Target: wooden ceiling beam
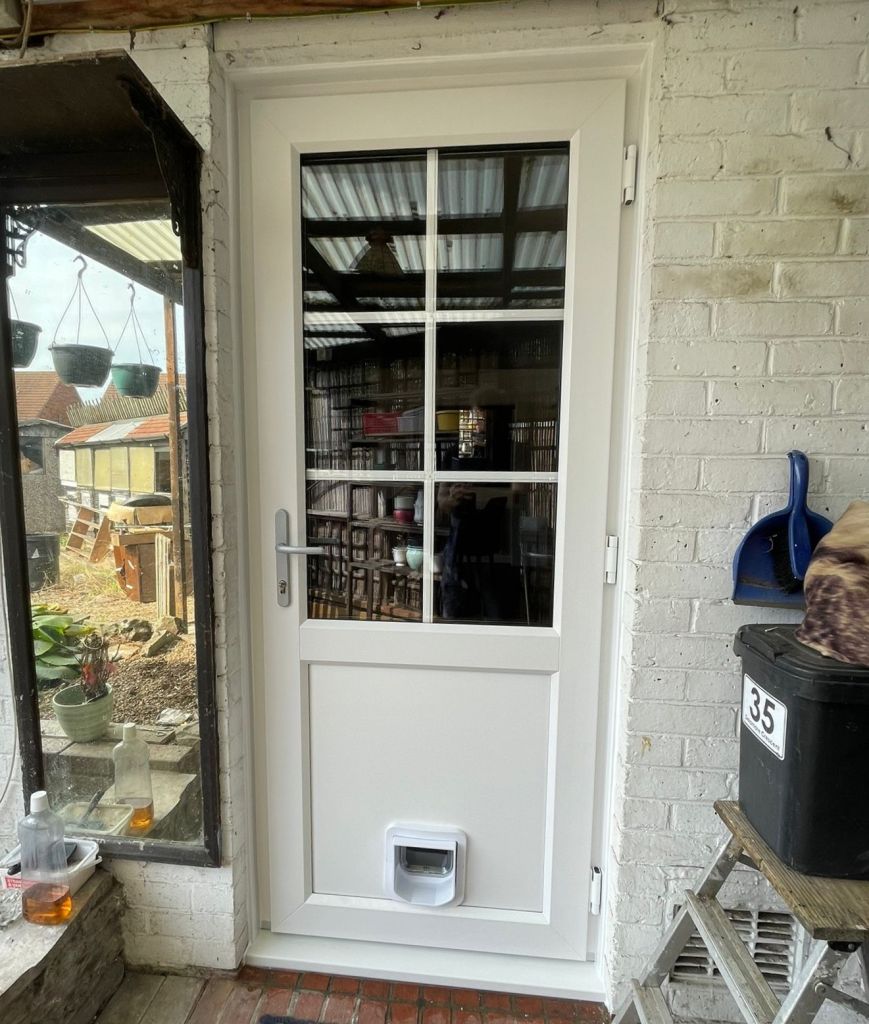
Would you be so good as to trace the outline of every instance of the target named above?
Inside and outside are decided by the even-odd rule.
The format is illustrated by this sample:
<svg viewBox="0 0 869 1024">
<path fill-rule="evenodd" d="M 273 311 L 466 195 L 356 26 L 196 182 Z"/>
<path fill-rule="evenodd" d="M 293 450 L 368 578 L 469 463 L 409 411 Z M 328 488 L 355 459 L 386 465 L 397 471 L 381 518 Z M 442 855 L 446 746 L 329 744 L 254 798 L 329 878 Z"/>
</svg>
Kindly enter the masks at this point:
<svg viewBox="0 0 869 1024">
<path fill-rule="evenodd" d="M 31 36 L 80 31 L 143 30 L 152 28 L 199 24 L 238 19 L 291 17 L 307 15 L 343 14 L 415 8 L 418 0 L 247 0 L 243 2 L 236 0 L 133 0 L 44 0 L 33 7 Z M 421 5 L 445 7 L 474 2 L 492 2 L 492 0 L 420 0 Z M 16 34 L 17 29 L 11 29 L 0 21 L 0 36 Z"/>
</svg>

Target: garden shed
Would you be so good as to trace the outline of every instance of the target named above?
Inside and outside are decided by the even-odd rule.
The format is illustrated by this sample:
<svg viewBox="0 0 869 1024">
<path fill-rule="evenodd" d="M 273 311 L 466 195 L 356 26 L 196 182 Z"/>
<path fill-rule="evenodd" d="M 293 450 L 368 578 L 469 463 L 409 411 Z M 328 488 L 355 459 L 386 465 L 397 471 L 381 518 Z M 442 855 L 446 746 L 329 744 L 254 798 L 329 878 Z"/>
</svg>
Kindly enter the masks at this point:
<svg viewBox="0 0 869 1024">
<path fill-rule="evenodd" d="M 84 424 L 64 433 L 55 443 L 58 452 L 61 484 L 70 501 L 104 509 L 114 501 L 123 502 L 131 497 L 155 493 L 169 494 L 171 490 L 168 415 L 160 414 L 110 422 Z M 180 419 L 182 443 L 186 430 L 186 413 L 181 413 Z"/>
</svg>

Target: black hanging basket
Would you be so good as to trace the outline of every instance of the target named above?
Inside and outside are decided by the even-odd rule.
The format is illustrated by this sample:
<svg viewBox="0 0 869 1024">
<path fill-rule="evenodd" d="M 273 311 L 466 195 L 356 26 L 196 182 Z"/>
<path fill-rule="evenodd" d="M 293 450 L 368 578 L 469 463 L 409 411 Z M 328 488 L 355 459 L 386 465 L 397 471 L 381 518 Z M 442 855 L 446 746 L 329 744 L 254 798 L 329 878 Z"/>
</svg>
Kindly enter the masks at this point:
<svg viewBox="0 0 869 1024">
<path fill-rule="evenodd" d="M 111 348 L 73 343 L 75 344 L 52 345 L 50 349 L 55 369 L 62 382 L 69 385 L 80 387 L 101 387 L 108 378 L 113 355 Z"/>
<path fill-rule="evenodd" d="M 41 332 L 41 327 L 32 323 L 15 319 L 10 320 L 11 327 L 13 368 L 25 368 L 29 366 L 35 355 L 38 343 L 38 337 Z"/>
<path fill-rule="evenodd" d="M 111 370 L 113 384 L 120 395 L 135 398 L 148 398 L 153 396 L 158 388 L 162 368 L 156 366 L 142 363 L 117 363 L 112 365 Z"/>
</svg>

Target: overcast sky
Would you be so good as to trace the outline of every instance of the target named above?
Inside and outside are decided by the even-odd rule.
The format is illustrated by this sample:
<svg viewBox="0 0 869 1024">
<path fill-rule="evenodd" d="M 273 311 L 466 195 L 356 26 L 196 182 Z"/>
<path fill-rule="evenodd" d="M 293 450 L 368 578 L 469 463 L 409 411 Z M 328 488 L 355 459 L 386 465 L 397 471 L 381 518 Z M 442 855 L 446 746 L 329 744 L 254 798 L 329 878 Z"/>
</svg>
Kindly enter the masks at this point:
<svg viewBox="0 0 869 1024">
<path fill-rule="evenodd" d="M 8 285 L 15 304 L 10 303 L 12 316 L 20 319 L 38 324 L 42 329 L 36 355 L 28 370 L 53 369 L 49 347 L 63 311 L 73 292 L 80 263 L 73 262 L 77 251 L 36 231 L 27 243 L 25 268 L 17 268 Z M 129 310 L 130 294 L 126 277 L 88 258 L 88 267 L 83 277 L 84 284 L 113 349 L 117 344 Z M 136 310 L 150 353 L 143 348 L 141 360 L 165 368 L 165 347 L 162 296 L 140 284 L 136 284 Z M 81 343 L 101 346 L 107 343 L 85 299 L 82 304 Z M 131 323 L 127 328 L 117 352 L 118 362 L 140 362 Z M 58 344 L 76 341 L 76 303 L 72 304 L 56 335 Z M 176 324 L 179 371 L 184 370 L 183 321 L 181 308 L 176 305 Z M 103 389 L 87 388 L 80 390 L 84 401 L 97 399 Z"/>
</svg>

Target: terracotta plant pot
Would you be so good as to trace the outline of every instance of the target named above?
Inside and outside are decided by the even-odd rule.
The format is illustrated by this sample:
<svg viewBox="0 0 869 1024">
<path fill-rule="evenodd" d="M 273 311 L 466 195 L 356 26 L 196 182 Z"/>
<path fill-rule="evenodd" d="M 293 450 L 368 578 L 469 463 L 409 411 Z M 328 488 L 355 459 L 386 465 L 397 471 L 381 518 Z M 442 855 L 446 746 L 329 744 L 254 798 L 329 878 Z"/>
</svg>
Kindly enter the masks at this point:
<svg viewBox="0 0 869 1024">
<path fill-rule="evenodd" d="M 51 353 L 55 369 L 62 382 L 69 385 L 83 387 L 100 387 L 105 383 L 108 377 L 113 355 L 111 350 L 107 347 L 73 344 L 51 346 Z"/>
<path fill-rule="evenodd" d="M 98 739 L 106 733 L 110 724 L 113 705 L 112 687 L 107 685 L 108 692 L 104 697 L 85 703 L 82 686 L 78 683 L 64 688 L 54 695 L 51 703 L 59 724 L 67 737 L 74 742 L 87 742 Z"/>
<path fill-rule="evenodd" d="M 38 337 L 41 332 L 41 327 L 33 323 L 12 319 L 11 325 L 13 368 L 24 368 L 30 365 L 35 355 L 38 343 Z"/>
<path fill-rule="evenodd" d="M 161 372 L 160 368 L 152 365 L 137 363 L 114 364 L 111 369 L 112 379 L 115 387 L 122 396 L 138 398 L 147 398 L 153 396 L 158 388 Z"/>
</svg>

